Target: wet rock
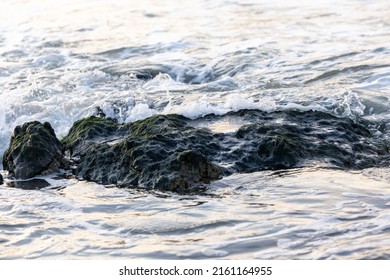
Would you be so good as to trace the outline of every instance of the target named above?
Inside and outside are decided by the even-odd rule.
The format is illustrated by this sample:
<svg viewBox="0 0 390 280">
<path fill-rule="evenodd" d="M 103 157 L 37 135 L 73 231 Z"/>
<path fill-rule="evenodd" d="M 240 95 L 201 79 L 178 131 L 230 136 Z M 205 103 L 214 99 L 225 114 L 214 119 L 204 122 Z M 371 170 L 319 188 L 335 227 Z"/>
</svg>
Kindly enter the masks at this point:
<svg viewBox="0 0 390 280">
<path fill-rule="evenodd" d="M 4 181 L 3 182 L 3 178 L 1 174 L 0 175 L 0 185 L 2 185 Z"/>
<path fill-rule="evenodd" d="M 213 143 L 213 136 L 208 130 L 196 129 L 187 125 L 187 118 L 175 115 L 149 117 L 144 120 L 128 124 L 118 124 L 109 120 L 93 117 L 76 122 L 63 142 L 65 149 L 70 151 L 72 157 L 80 158 L 77 163 L 76 175 L 84 179 L 98 182 L 104 184 L 114 184 L 122 186 L 175 191 L 187 191 L 198 187 L 204 183 L 208 183 L 221 177 L 224 170 L 209 160 L 206 154 L 215 154 L 219 146 Z"/>
<path fill-rule="evenodd" d="M 10 181 L 6 183 L 7 186 L 13 188 L 17 188 L 27 190 L 36 190 L 44 188 L 50 186 L 50 185 L 46 180 L 42 179 L 37 179 L 33 178 L 35 179 L 25 180 L 20 180 Z"/>
<path fill-rule="evenodd" d="M 88 118 L 76 121 L 70 130 L 67 136 L 62 141 L 65 150 L 69 150 L 71 155 L 80 153 L 80 151 L 86 150 L 89 146 L 95 143 L 102 142 L 107 142 L 112 138 L 116 136 L 117 132 L 117 126 L 115 122 L 111 120 L 105 118 L 93 116 Z"/>
<path fill-rule="evenodd" d="M 208 183 L 219 178 L 221 174 L 221 168 L 218 166 L 210 162 L 207 158 L 197 151 L 192 150 L 188 150 L 178 154 L 178 155 L 174 160 L 170 162 L 170 168 L 182 174 L 186 177 L 194 182 L 203 182 Z"/>
<path fill-rule="evenodd" d="M 202 190 L 207 184 L 224 176 L 234 173 L 245 173 L 271 169 L 276 170 L 314 165 L 319 163 L 338 168 L 358 169 L 370 167 L 390 166 L 389 146 L 380 137 L 381 133 L 371 133 L 372 123 L 362 120 L 353 120 L 345 118 L 338 118 L 326 113 L 309 111 L 305 112 L 290 111 L 269 113 L 256 110 L 243 110 L 220 116 L 210 115 L 194 122 L 182 116 L 176 115 L 159 115 L 131 123 L 121 124 L 113 120 L 94 116 L 75 122 L 68 134 L 60 143 L 55 136 L 54 132 L 49 123 L 30 122 L 16 128 L 9 147 L 4 155 L 3 162 L 4 167 L 17 178 L 29 178 L 41 174 L 54 171 L 61 167 L 71 169 L 76 177 L 103 184 L 113 184 L 124 187 L 155 189 L 180 192 L 190 192 Z M 216 133 L 209 129 L 189 125 L 195 123 L 210 122 L 214 123 L 232 116 L 241 120 L 243 124 L 238 130 L 224 133 Z M 63 154 L 70 158 L 72 167 L 64 166 Z"/>
<path fill-rule="evenodd" d="M 311 162 L 317 162 L 326 163 L 337 167 L 357 169 L 388 164 L 389 155 L 386 151 L 386 146 L 381 139 L 376 138 L 368 128 L 371 124 L 363 120 L 356 121 L 346 118 L 338 118 L 326 113 L 313 111 L 305 112 L 292 111 L 269 113 L 252 110 L 237 112 L 245 119 L 256 123 L 242 127 L 236 132 L 236 137 L 246 143 L 246 148 L 253 150 L 249 159 L 245 157 L 237 163 L 239 172 L 246 172 L 254 162 L 261 162 L 262 168 L 269 169 L 280 169 L 307 165 Z M 254 169 L 258 169 L 259 165 L 255 165 Z"/>
<path fill-rule="evenodd" d="M 3 157 L 3 165 L 4 169 L 9 171 L 16 179 L 25 179 L 40 175 L 46 172 L 50 172 L 58 170 L 63 163 L 62 149 L 60 141 L 56 137 L 54 131 L 49 123 L 42 123 L 36 121 L 32 122 L 29 122 L 15 128 L 14 133 L 11 138 L 10 144 Z"/>
<path fill-rule="evenodd" d="M 223 116 L 208 115 L 204 120 L 216 120 L 233 115 L 241 118 L 245 124 L 233 133 L 215 133 L 205 128 L 189 126 L 190 120 L 178 115 L 164 115 L 151 117 L 144 120 L 126 124 L 119 124 L 111 120 L 95 117 L 84 119 L 75 123 L 69 134 L 63 141 L 63 145 L 75 162 L 76 166 L 75 172 L 78 177 L 104 184 L 114 184 L 126 187 L 135 187 L 183 192 L 200 189 L 205 185 L 226 175 L 239 172 L 252 172 L 270 169 L 276 170 L 310 165 L 313 161 L 344 168 L 362 168 L 389 164 L 388 147 L 374 137 L 368 128 L 370 124 L 363 121 L 359 123 L 349 119 L 343 119 L 319 112 L 299 112 L 293 111 L 268 113 L 255 110 L 243 110 Z"/>
<path fill-rule="evenodd" d="M 239 161 L 236 168 L 241 172 L 247 172 L 251 170 L 250 165 L 253 165 L 254 170 L 259 170 L 259 164 L 261 164 L 263 169 L 277 169 L 290 168 L 297 165 L 302 158 L 308 156 L 305 149 L 302 148 L 308 145 L 307 141 L 303 138 L 301 134 L 296 132 L 294 127 L 289 125 L 278 125 L 271 123 L 246 125 L 240 128 L 236 133 L 236 137 L 242 141 L 248 143 L 246 148 L 252 150 L 249 156 L 242 158 L 240 163 Z"/>
</svg>

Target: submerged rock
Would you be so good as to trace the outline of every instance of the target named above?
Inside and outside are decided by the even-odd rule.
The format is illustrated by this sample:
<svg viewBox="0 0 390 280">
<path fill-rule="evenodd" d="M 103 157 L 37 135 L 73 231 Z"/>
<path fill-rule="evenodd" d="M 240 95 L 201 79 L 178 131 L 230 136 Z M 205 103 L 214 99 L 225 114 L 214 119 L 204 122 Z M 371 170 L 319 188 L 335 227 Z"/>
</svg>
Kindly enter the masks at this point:
<svg viewBox="0 0 390 280">
<path fill-rule="evenodd" d="M 11 138 L 10 144 L 3 157 L 3 163 L 4 169 L 10 171 L 8 172 L 18 179 L 25 179 L 40 175 L 46 172 L 51 172 L 57 170 L 62 164 L 62 149 L 60 141 L 56 137 L 54 131 L 49 123 L 46 122 L 43 124 L 34 120 L 34 122 L 29 122 L 15 128 L 14 133 Z"/>
<path fill-rule="evenodd" d="M 210 115 L 198 120 L 204 123 L 210 121 L 214 123 L 232 116 L 241 119 L 244 125 L 232 132 L 218 133 L 206 128 L 191 126 L 194 122 L 182 116 L 176 115 L 157 115 L 134 123 L 120 124 L 112 120 L 94 116 L 75 122 L 68 134 L 60 143 L 55 137 L 54 132 L 48 123 L 31 122 L 16 128 L 9 148 L 4 155 L 3 166 L 18 178 L 29 178 L 47 171 L 56 170 L 62 163 L 62 151 L 71 160 L 74 174 L 79 178 L 103 184 L 114 184 L 118 186 L 184 192 L 200 190 L 207 184 L 224 176 L 234 173 L 252 172 L 270 169 L 282 169 L 308 166 L 319 163 L 340 168 L 357 169 L 376 166 L 390 166 L 389 146 L 369 129 L 373 124 L 362 120 L 358 121 L 345 118 L 337 118 L 329 114 L 318 112 L 302 112 L 292 111 L 268 113 L 256 110 L 243 110 L 220 116 Z"/>
<path fill-rule="evenodd" d="M 278 169 L 310 165 L 310 162 L 324 163 L 343 168 L 358 169 L 389 164 L 389 154 L 385 143 L 380 139 L 374 136 L 368 128 L 373 124 L 363 120 L 358 122 L 348 118 L 338 118 L 327 113 L 311 111 L 306 112 L 290 111 L 269 113 L 253 110 L 238 112 L 244 118 L 255 123 L 243 126 L 236 132 L 236 137 L 246 143 L 246 147 L 254 151 L 249 158 L 244 158 L 238 162 L 240 172 L 247 172 L 248 166 L 252 166 L 254 162 L 260 162 L 264 169 Z"/>
<path fill-rule="evenodd" d="M 93 117 L 76 122 L 70 131 L 69 135 L 62 142 L 65 149 L 69 151 L 71 156 L 78 158 L 77 162 L 76 176 L 104 184 L 114 184 L 122 186 L 148 188 L 146 189 L 157 188 L 161 190 L 184 191 L 202 186 L 203 183 L 208 183 L 221 177 L 223 173 L 223 169 L 208 159 L 209 154 L 214 154 L 218 148 L 218 144 L 213 144 L 213 137 L 210 132 L 188 126 L 184 117 L 173 115 L 155 116 L 141 121 L 122 125 L 109 120 Z"/>
<path fill-rule="evenodd" d="M 174 115 L 160 115 L 151 117 L 144 120 L 126 124 L 119 124 L 113 121 L 96 117 L 92 117 L 76 122 L 63 142 L 65 148 L 75 160 L 77 167 L 74 173 L 81 178 L 104 184 L 114 184 L 127 187 L 156 188 L 162 190 L 180 191 L 194 190 L 222 176 L 238 172 L 251 172 L 269 169 L 283 169 L 308 165 L 312 162 L 324 162 L 333 166 L 345 168 L 360 168 L 388 164 L 389 154 L 387 148 L 374 138 L 366 124 L 359 124 L 349 119 L 342 119 L 320 112 L 280 112 L 270 113 L 254 110 L 244 110 L 227 114 L 238 116 L 248 123 L 233 133 L 213 133 L 210 129 L 190 126 L 190 120 L 182 116 Z M 226 117 L 210 115 L 204 118 L 204 121 Z"/>
</svg>

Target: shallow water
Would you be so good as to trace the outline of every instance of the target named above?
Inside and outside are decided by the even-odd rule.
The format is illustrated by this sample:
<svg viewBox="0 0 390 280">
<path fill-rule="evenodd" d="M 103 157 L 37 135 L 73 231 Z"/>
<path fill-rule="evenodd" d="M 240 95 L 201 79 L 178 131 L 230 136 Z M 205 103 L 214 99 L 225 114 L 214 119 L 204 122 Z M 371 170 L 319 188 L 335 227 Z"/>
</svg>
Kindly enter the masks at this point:
<svg viewBox="0 0 390 280">
<path fill-rule="evenodd" d="M 98 106 L 108 116 L 125 123 L 157 114 L 177 113 L 193 119 L 193 125 L 207 127 L 215 132 L 234 132 L 245 123 L 233 117 L 211 122 L 197 119 L 210 113 L 221 114 L 242 109 L 318 111 L 327 112 L 339 117 L 370 121 L 373 135 L 390 146 L 390 5 L 388 1 L 248 1 L 130 1 L 61 1 L 5 0 L 0 3 L 0 145 L 0 156 L 5 151 L 15 126 L 31 120 L 50 121 L 59 138 L 64 137 L 75 120 L 95 114 Z M 306 168 L 233 175 L 212 183 L 204 195 L 182 195 L 121 189 L 73 180 L 46 178 L 52 186 L 34 190 L 0 185 L 0 258 L 178 258 L 342 259 L 389 258 L 390 190 L 389 166 L 358 170 L 339 170 L 319 163 Z"/>
<path fill-rule="evenodd" d="M 50 188 L 29 191 L 13 188 L 2 188 L 0 192 L 1 203 L 0 238 L 2 246 L 1 258 L 70 258 L 74 259 L 91 258 L 126 258 L 193 259 L 216 258 L 241 259 L 342 259 L 346 258 L 385 259 L 389 257 L 390 243 L 389 239 L 390 199 L 389 181 L 387 169 L 351 172 L 310 168 L 273 172 L 269 171 L 250 174 L 230 176 L 211 184 L 209 191 L 201 195 L 182 195 L 109 188 L 92 183 L 60 180 L 53 182 Z"/>
</svg>

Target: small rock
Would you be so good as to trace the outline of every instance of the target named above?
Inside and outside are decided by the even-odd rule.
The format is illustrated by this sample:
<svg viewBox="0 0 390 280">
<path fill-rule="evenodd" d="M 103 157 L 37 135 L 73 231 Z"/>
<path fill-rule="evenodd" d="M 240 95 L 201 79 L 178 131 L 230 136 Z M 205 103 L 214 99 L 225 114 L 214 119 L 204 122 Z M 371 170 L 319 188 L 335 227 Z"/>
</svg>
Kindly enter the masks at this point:
<svg viewBox="0 0 390 280">
<path fill-rule="evenodd" d="M 6 184 L 9 187 L 22 189 L 27 190 L 37 190 L 50 186 L 50 185 L 46 180 L 42 179 L 33 179 L 29 180 L 21 180 L 11 181 Z"/>
<path fill-rule="evenodd" d="M 29 122 L 15 128 L 14 133 L 11 138 L 9 147 L 5 152 L 3 158 L 3 163 L 4 169 L 9 171 L 16 179 L 25 179 L 40 175 L 46 172 L 50 172 L 57 171 L 63 164 L 63 160 L 61 143 L 57 138 L 50 124 L 46 122 L 43 124 L 37 121 Z"/>
</svg>

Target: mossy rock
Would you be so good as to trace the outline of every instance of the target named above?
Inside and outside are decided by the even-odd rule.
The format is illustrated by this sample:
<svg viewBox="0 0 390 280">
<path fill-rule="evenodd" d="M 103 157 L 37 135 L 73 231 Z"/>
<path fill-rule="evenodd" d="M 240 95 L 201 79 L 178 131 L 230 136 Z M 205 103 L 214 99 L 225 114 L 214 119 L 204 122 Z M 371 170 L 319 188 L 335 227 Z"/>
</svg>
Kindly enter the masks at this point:
<svg viewBox="0 0 390 280">
<path fill-rule="evenodd" d="M 117 129 L 119 125 L 115 122 L 111 120 L 104 118 L 93 116 L 79 120 L 74 123 L 69 132 L 67 136 L 63 138 L 61 142 L 65 150 L 69 150 L 72 155 L 88 148 L 90 144 L 91 144 L 97 141 L 97 139 L 105 139 L 110 137 Z"/>
<path fill-rule="evenodd" d="M 209 115 L 204 118 L 204 122 L 217 121 L 230 116 L 241 118 L 247 123 L 235 132 L 215 133 L 206 128 L 192 127 L 190 119 L 177 115 L 157 115 L 131 123 L 120 124 L 112 120 L 94 116 L 75 122 L 68 134 L 60 143 L 49 123 L 30 122 L 16 127 L 9 146 L 3 157 L 3 167 L 17 178 L 27 178 L 55 171 L 64 166 L 64 153 L 72 162 L 72 170 L 78 178 L 103 184 L 114 184 L 121 187 L 156 189 L 165 191 L 188 192 L 203 190 L 210 182 L 234 173 L 245 173 L 271 169 L 283 169 L 307 166 L 312 163 L 323 162 L 333 167 L 356 169 L 378 166 L 390 166 L 389 144 L 370 130 L 374 125 L 364 120 L 353 120 L 346 118 L 338 118 L 326 113 L 310 111 L 306 112 L 290 111 L 269 113 L 257 110 L 242 110 L 237 112 L 231 112 L 224 116 Z"/>
<path fill-rule="evenodd" d="M 63 142 L 65 149 L 69 151 L 72 156 L 80 157 L 77 161 L 76 177 L 104 184 L 115 184 L 119 186 L 178 191 L 189 191 L 193 188 L 220 178 L 222 171 L 216 164 L 211 162 L 197 151 L 188 151 L 188 147 L 194 147 L 198 145 L 203 151 L 209 151 L 212 155 L 213 145 L 211 149 L 212 134 L 202 129 L 196 129 L 187 125 L 188 120 L 184 117 L 176 115 L 158 115 L 128 124 L 119 124 L 101 118 L 93 117 L 76 122 Z"/>
<path fill-rule="evenodd" d="M 75 173 L 79 178 L 105 184 L 114 184 L 118 186 L 135 188 L 156 189 L 165 191 L 190 192 L 201 189 L 208 184 L 224 176 L 240 172 L 254 172 L 263 170 L 292 168 L 305 166 L 313 162 L 323 162 L 340 168 L 364 168 L 389 164 L 389 148 L 373 135 L 370 130 L 371 124 L 363 120 L 357 124 L 355 120 L 335 117 L 321 112 L 302 112 L 292 111 L 268 113 L 256 110 L 243 110 L 235 113 L 228 113 L 227 116 L 237 116 L 248 122 L 234 133 L 215 133 L 205 128 L 190 126 L 191 121 L 180 115 L 158 115 L 128 124 L 119 124 L 107 119 L 92 117 L 76 122 L 63 142 L 65 148 L 75 159 L 76 168 Z M 206 121 L 222 119 L 226 116 L 208 115 Z"/>
<path fill-rule="evenodd" d="M 54 131 L 50 124 L 46 122 L 43 124 L 37 121 L 32 121 L 16 127 L 10 141 L 10 144 L 3 157 L 3 163 L 4 169 L 18 179 L 27 179 L 44 173 L 58 170 L 63 164 L 62 148 L 59 140 L 57 139 Z"/>
<path fill-rule="evenodd" d="M 131 133 L 134 137 L 147 138 L 151 138 L 157 135 L 163 135 L 167 133 L 171 133 L 173 130 L 185 128 L 187 125 L 187 120 L 185 117 L 173 114 L 169 115 L 158 115 L 147 118 L 146 119 L 137 121 L 131 124 Z"/>
</svg>

